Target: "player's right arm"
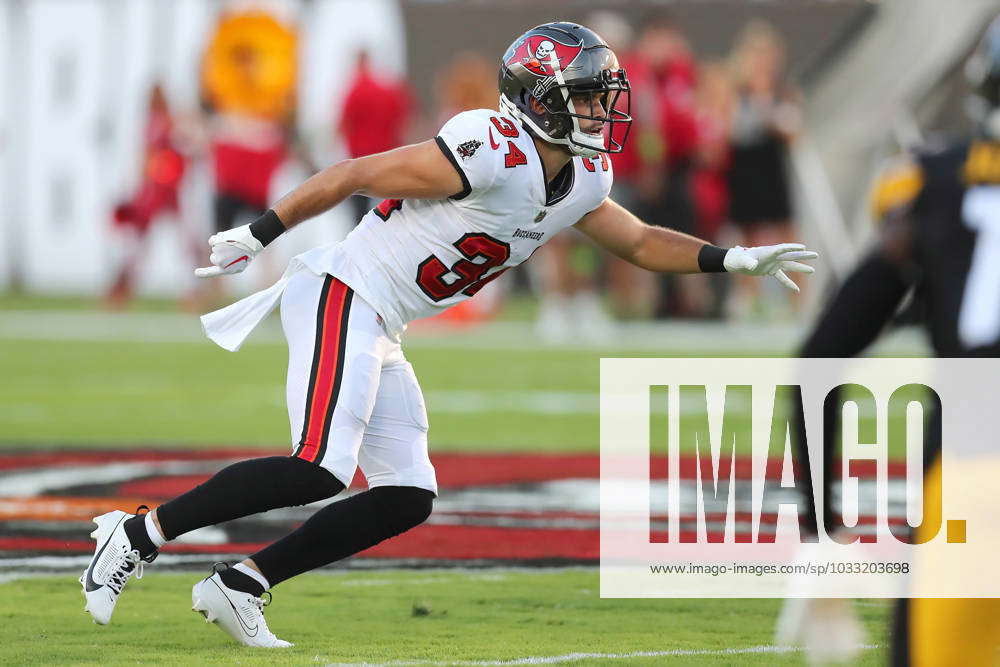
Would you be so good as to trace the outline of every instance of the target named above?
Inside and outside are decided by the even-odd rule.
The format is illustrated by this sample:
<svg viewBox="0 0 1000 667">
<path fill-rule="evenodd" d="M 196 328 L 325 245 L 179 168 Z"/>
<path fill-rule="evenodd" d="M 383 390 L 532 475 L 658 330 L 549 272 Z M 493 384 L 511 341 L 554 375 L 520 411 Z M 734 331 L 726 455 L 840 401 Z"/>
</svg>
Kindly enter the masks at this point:
<svg viewBox="0 0 1000 667">
<path fill-rule="evenodd" d="M 378 198 L 406 198 L 443 199 L 463 192 L 466 186 L 462 176 L 442 150 L 435 139 L 377 154 L 342 161 L 328 167 L 311 177 L 277 202 L 272 209 L 251 224 L 214 235 L 208 240 L 213 252 L 209 258 L 213 266 L 196 269 L 195 274 L 201 278 L 241 272 L 263 248 L 285 231 L 332 208 L 356 192 Z"/>
</svg>

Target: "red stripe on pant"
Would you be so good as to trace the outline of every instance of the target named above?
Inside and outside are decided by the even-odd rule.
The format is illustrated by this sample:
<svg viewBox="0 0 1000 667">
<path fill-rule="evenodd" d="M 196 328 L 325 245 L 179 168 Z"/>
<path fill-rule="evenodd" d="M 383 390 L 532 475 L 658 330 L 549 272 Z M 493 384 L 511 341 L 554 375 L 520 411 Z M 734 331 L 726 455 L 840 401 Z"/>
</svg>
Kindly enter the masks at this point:
<svg viewBox="0 0 1000 667">
<path fill-rule="evenodd" d="M 316 341 L 302 434 L 296 456 L 308 461 L 319 463 L 325 454 L 326 442 L 340 387 L 344 363 L 348 317 L 353 293 L 350 287 L 329 275 L 324 284 L 318 307 Z"/>
</svg>

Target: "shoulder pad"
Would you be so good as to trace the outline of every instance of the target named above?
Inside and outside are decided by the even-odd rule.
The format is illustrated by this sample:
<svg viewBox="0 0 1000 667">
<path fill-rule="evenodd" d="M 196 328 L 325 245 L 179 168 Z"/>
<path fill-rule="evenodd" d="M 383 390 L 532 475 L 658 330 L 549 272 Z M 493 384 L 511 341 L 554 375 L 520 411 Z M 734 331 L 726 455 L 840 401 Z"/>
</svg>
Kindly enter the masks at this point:
<svg viewBox="0 0 1000 667">
<path fill-rule="evenodd" d="M 891 161 L 878 177 L 872 192 L 871 202 L 873 217 L 877 220 L 881 220 L 890 212 L 910 205 L 918 196 L 924 185 L 924 173 L 920 164 L 911 154 L 904 154 Z"/>
</svg>

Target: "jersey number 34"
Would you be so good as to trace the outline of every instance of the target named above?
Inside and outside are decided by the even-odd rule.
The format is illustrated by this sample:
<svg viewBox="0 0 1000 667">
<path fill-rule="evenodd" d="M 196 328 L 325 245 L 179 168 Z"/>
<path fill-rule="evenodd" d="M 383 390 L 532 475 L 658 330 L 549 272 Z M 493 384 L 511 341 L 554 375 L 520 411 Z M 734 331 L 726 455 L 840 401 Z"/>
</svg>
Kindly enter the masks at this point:
<svg viewBox="0 0 1000 667">
<path fill-rule="evenodd" d="M 438 302 L 454 296 L 460 292 L 467 296 L 473 296 L 485 285 L 501 275 L 506 268 L 485 277 L 488 271 L 504 264 L 510 258 L 510 245 L 483 233 L 467 233 L 453 244 L 463 256 L 449 268 L 435 255 L 429 256 L 418 265 L 416 281 L 421 290 L 433 301 Z M 374 213 L 383 220 L 388 220 L 393 212 L 402 208 L 403 199 L 387 199 L 374 208 Z"/>
<path fill-rule="evenodd" d="M 510 255 L 510 245 L 483 233 L 467 233 L 453 244 L 463 256 L 449 268 L 436 256 L 432 255 L 421 262 L 418 267 L 416 283 L 431 300 L 438 302 L 456 295 L 460 292 L 466 296 L 473 296 L 485 285 L 503 273 L 507 269 L 502 269 L 488 276 L 484 276 L 488 271 L 505 263 Z"/>
</svg>

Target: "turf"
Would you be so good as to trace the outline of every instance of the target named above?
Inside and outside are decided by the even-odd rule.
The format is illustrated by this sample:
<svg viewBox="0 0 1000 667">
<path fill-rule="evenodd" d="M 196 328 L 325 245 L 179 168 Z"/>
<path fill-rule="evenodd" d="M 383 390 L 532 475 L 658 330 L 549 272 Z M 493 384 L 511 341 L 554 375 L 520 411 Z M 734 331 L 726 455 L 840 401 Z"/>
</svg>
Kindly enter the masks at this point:
<svg viewBox="0 0 1000 667">
<path fill-rule="evenodd" d="M 714 651 L 768 645 L 780 600 L 633 600 L 599 599 L 597 571 L 582 569 L 551 571 L 390 571 L 307 575 L 281 584 L 267 613 L 271 630 L 297 645 L 284 651 L 252 650 L 236 646 L 223 633 L 190 612 L 190 587 L 197 575 L 156 573 L 151 568 L 143 580 L 130 582 L 111 625 L 97 628 L 83 612 L 78 583 L 71 577 L 47 577 L 0 584 L 0 636 L 0 664 L 322 664 L 347 662 L 497 660 L 579 653 L 624 653 L 679 650 Z M 610 664 L 803 664 L 801 654 L 783 654 L 633 658 Z M 868 632 L 868 642 L 885 646 L 886 608 L 880 604 L 858 607 Z M 885 649 L 865 650 L 860 664 L 884 664 Z M 597 664 L 595 660 L 580 660 L 571 664 Z"/>
<path fill-rule="evenodd" d="M 0 347 L 0 365 L 6 381 L 0 385 L 0 446 L 59 444 L 71 446 L 129 446 L 157 444 L 258 446 L 271 449 L 285 446 L 290 437 L 285 405 L 284 382 L 287 350 L 283 344 L 249 344 L 235 356 L 210 344 L 7 340 Z M 600 353 L 575 350 L 462 350 L 458 364 L 455 349 L 416 347 L 406 352 L 426 392 L 470 390 L 480 392 L 566 391 L 598 393 Z M 529 418 L 509 410 L 487 407 L 480 412 L 435 414 L 431 405 L 431 441 L 433 451 L 537 451 L 540 444 L 548 451 L 598 451 L 598 414 L 588 414 L 558 414 Z"/>
<path fill-rule="evenodd" d="M 0 448 L 40 447 L 235 446 L 279 450 L 291 441 L 285 405 L 284 381 L 287 350 L 283 344 L 251 344 L 234 356 L 208 343 L 188 343 L 6 340 L 0 348 L 0 368 L 6 381 L 0 385 Z M 599 365 L 601 356 L 654 356 L 649 352 L 542 349 L 506 350 L 415 346 L 406 352 L 428 397 L 431 451 L 502 451 L 597 452 L 599 448 Z M 525 415 L 501 399 L 514 396 L 527 401 L 550 391 L 590 399 L 593 410 Z M 446 410 L 447 396 L 465 391 L 484 398 L 486 403 L 467 413 Z"/>
<path fill-rule="evenodd" d="M 409 660 L 494 660 L 588 652 L 607 654 L 673 650 L 709 651 L 769 645 L 780 600 L 600 600 L 596 570 L 542 571 L 505 570 L 360 572 L 305 575 L 280 585 L 268 614 L 274 630 L 298 644 L 294 649 L 277 653 L 241 649 L 189 611 L 192 576 L 151 571 L 145 580 L 132 583 L 112 626 L 96 628 L 83 612 L 77 581 L 67 576 L 23 579 L 0 585 L 0 664 L 315 664 Z M 29 448 L 182 446 L 207 447 L 226 445 L 281 449 L 289 440 L 283 385 L 287 351 L 283 344 L 250 343 L 236 356 L 203 341 L 184 343 L 2 340 L 0 354 L 0 448 Z M 464 391 L 483 396 L 554 392 L 597 395 L 600 356 L 655 356 L 648 351 L 540 349 L 512 340 L 510 349 L 410 346 L 406 351 L 429 398 L 432 451 L 599 451 L 597 410 L 545 415 L 516 412 L 499 399 L 466 413 L 439 409 L 432 396 Z M 800 653 L 631 657 L 611 664 L 803 664 Z M 886 606 L 876 603 L 858 607 L 873 642 L 885 647 Z M 884 649 L 865 652 L 861 664 L 885 664 Z M 0 307 L 30 308 L 32 304 L 0 299 Z M 153 301 L 138 308 L 158 311 L 168 307 Z M 56 306 L 86 308 L 88 304 L 69 301 Z M 573 664 L 609 664 L 584 659 Z M 710 353 L 676 350 L 689 356 Z"/>
</svg>

